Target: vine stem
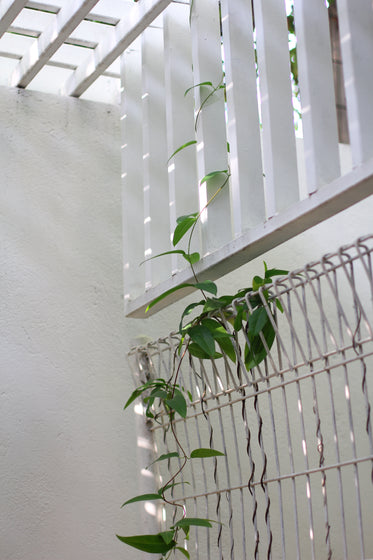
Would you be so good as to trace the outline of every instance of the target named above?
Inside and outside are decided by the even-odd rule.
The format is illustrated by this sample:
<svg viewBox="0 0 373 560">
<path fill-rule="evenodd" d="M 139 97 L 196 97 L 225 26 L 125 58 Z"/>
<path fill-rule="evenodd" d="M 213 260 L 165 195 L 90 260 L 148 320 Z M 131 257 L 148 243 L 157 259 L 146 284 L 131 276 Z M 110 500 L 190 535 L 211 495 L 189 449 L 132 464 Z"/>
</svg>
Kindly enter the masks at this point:
<svg viewBox="0 0 373 560">
<path fill-rule="evenodd" d="M 188 256 L 190 256 L 191 247 L 191 243 L 195 228 L 202 214 L 221 191 L 225 186 L 229 180 L 231 175 L 229 169 L 226 173 L 227 176 L 224 182 L 216 191 L 211 197 L 200 211 L 193 226 L 192 226 L 188 241 L 187 252 Z M 198 283 L 198 279 L 193 265 L 190 261 L 190 265 L 195 282 Z M 200 290 L 206 302 L 207 301 L 207 297 L 203 289 Z"/>
<path fill-rule="evenodd" d="M 176 473 L 170 478 L 164 486 L 164 488 L 171 484 L 184 469 L 188 460 L 188 457 L 176 434 L 172 416 L 174 416 L 172 412 L 168 414 L 172 433 L 176 443 L 181 452 L 183 456 L 183 463 Z M 182 362 L 186 354 L 189 345 L 189 341 L 188 341 L 182 354 L 175 373 L 170 377 L 169 383 L 171 383 L 172 378 L 175 374 L 175 377 L 172 383 L 172 398 L 175 392 L 177 381 L 178 376 L 180 371 Z M 184 505 L 180 504 L 175 501 L 171 501 L 165 498 L 165 491 L 163 491 L 162 496 L 163 500 L 170 505 L 180 507 L 183 509 L 183 515 L 182 519 L 186 517 L 186 510 Z M 177 349 L 175 353 L 176 356 Z"/>
<path fill-rule="evenodd" d="M 198 124 L 198 120 L 203 108 L 207 102 L 214 94 L 217 90 L 223 87 L 224 79 L 224 72 L 220 81 L 217 86 L 213 88 L 213 90 L 209 93 L 201 104 L 197 112 L 195 120 L 195 131 L 197 131 Z"/>
</svg>

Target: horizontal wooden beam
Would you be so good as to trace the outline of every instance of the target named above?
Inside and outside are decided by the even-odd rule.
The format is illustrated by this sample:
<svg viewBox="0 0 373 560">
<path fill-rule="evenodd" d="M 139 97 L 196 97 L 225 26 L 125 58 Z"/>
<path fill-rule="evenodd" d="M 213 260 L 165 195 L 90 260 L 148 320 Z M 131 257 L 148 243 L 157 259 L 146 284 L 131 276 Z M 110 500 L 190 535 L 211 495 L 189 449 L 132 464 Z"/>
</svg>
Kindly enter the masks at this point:
<svg viewBox="0 0 373 560">
<path fill-rule="evenodd" d="M 0 3 L 0 37 L 6 32 L 11 24 L 15 19 L 27 3 L 27 0 L 2 0 Z"/>
<path fill-rule="evenodd" d="M 367 162 L 322 188 L 305 199 L 298 202 L 280 214 L 276 215 L 263 224 L 248 231 L 230 242 L 220 249 L 206 256 L 194 266 L 199 281 L 218 279 L 302 232 L 373 194 L 373 158 Z M 183 283 L 193 283 L 194 279 L 190 269 L 185 269 L 165 282 L 149 290 L 135 300 L 126 302 L 125 316 L 136 318 L 146 318 L 191 293 L 194 290 L 189 288 L 177 291 L 145 313 L 146 306 L 154 299 L 166 291 Z"/>
<path fill-rule="evenodd" d="M 139 0 L 131 9 L 127 17 L 123 17 L 113 30 L 113 34 L 93 51 L 84 64 L 80 65 L 67 81 L 61 90 L 61 95 L 68 95 L 79 97 L 114 61 L 161 13 L 170 4 L 171 0 Z"/>
<path fill-rule="evenodd" d="M 10 82 L 10 86 L 22 87 L 26 87 L 69 36 L 73 30 L 77 27 L 97 2 L 99 0 L 81 0 L 78 2 L 71 0 L 68 4 L 64 5 L 58 13 L 54 16 L 54 20 L 31 46 L 19 62 L 13 72 Z"/>
</svg>

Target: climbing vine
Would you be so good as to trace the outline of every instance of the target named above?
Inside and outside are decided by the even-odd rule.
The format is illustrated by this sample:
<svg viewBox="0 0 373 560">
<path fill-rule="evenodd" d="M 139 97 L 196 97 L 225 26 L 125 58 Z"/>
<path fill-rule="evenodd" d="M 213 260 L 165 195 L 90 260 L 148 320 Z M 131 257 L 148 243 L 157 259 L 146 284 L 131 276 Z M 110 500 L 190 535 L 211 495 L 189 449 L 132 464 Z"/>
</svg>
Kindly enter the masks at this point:
<svg viewBox="0 0 373 560">
<path fill-rule="evenodd" d="M 174 422 L 176 417 L 186 418 L 188 409 L 187 401 L 192 399 L 191 394 L 180 384 L 179 375 L 182 362 L 187 355 L 206 360 L 218 360 L 224 356 L 236 364 L 239 355 L 247 371 L 259 365 L 266 357 L 275 340 L 275 305 L 279 311 L 283 311 L 279 300 L 272 297 L 268 288 L 275 276 L 286 275 L 289 271 L 269 268 L 265 262 L 263 276 L 254 276 L 251 286 L 238 290 L 235 294 L 219 296 L 217 285 L 209 280 L 199 281 L 194 266 L 201 258 L 200 254 L 191 250 L 193 235 L 202 214 L 229 183 L 230 168 L 210 172 L 200 180 L 200 185 L 221 177 L 221 183 L 202 210 L 178 217 L 172 239 L 173 249 L 153 256 L 149 260 L 176 253 L 185 259 L 191 268 L 194 282 L 181 284 L 164 292 L 147 306 L 147 311 L 174 292 L 189 287 L 195 288 L 201 295 L 200 299 L 186 306 L 181 315 L 178 327 L 180 342 L 176 352 L 172 374 L 168 380 L 160 378 L 150 379 L 133 391 L 125 404 L 124 410 L 139 398 L 143 403 L 146 417 L 157 423 L 163 414 L 167 419 L 177 450 L 157 457 L 152 464 L 177 459 L 179 465 L 166 483 L 154 493 L 141 494 L 126 500 L 122 507 L 144 501 L 154 501 L 173 506 L 178 514 L 167 530 L 148 535 L 117 536 L 120 541 L 132 547 L 148 553 L 160 554 L 164 558 L 169 558 L 174 553 L 179 553 L 189 559 L 190 555 L 186 547 L 181 544 L 189 538 L 190 526 L 210 527 L 218 521 L 205 518 L 188 517 L 185 505 L 172 498 L 174 487 L 179 484 L 178 479 L 188 462 L 198 459 L 224 456 L 224 452 L 209 448 L 197 448 L 187 454 L 176 433 Z M 186 89 L 185 96 L 195 88 L 204 87 L 208 92 L 195 114 L 195 131 L 198 126 L 199 118 L 207 102 L 220 90 L 225 90 L 225 73 L 217 85 L 207 81 Z M 190 146 L 196 144 L 196 140 L 189 140 L 174 151 L 168 161 Z M 245 343 L 242 357 L 238 342 L 239 332 L 244 333 Z M 186 251 L 180 248 L 181 241 L 186 239 Z M 234 302 L 234 312 L 229 310 Z"/>
<path fill-rule="evenodd" d="M 147 307 L 147 311 L 175 291 L 188 287 L 193 287 L 201 293 L 201 299 L 186 306 L 181 315 L 178 330 L 180 341 L 171 377 L 167 380 L 161 378 L 151 379 L 134 390 L 125 404 L 125 410 L 137 399 L 142 399 L 145 409 L 146 417 L 156 422 L 163 413 L 168 419 L 177 450 L 157 457 L 153 463 L 179 458 L 180 466 L 167 482 L 155 493 L 138 495 L 126 501 L 122 507 L 140 501 L 159 501 L 172 506 L 181 511 L 179 518 L 165 531 L 150 535 L 118 536 L 118 539 L 128 545 L 148 553 L 160 554 L 168 559 L 172 553 L 178 552 L 190 559 L 189 551 L 179 543 L 181 532 L 183 541 L 189 538 L 190 526 L 210 527 L 217 522 L 211 519 L 188 517 L 185 505 L 169 497 L 188 461 L 198 458 L 218 457 L 225 455 L 221 451 L 209 448 L 196 448 L 188 456 L 176 434 L 174 423 L 176 414 L 185 419 L 187 415 L 187 401 L 192 400 L 192 396 L 179 382 L 179 373 L 183 360 L 187 354 L 200 359 L 216 360 L 225 356 L 236 364 L 238 352 L 238 335 L 241 330 L 245 333 L 244 362 L 245 368 L 249 371 L 260 364 L 266 357 L 275 340 L 275 305 L 281 313 L 283 307 L 278 299 L 271 296 L 268 285 L 272 283 L 274 277 L 287 274 L 288 270 L 270 269 L 264 262 L 264 276 L 254 276 L 251 286 L 240 290 L 231 295 L 218 296 L 217 285 L 210 280 L 199 282 L 194 266 L 200 259 L 199 253 L 191 251 L 191 244 L 195 228 L 205 208 L 210 205 L 219 193 L 229 182 L 229 170 L 211 172 L 203 178 L 201 184 L 216 175 L 222 176 L 222 183 L 201 211 L 179 217 L 173 235 L 173 246 L 177 247 L 183 238 L 188 236 L 186 251 L 176 248 L 152 257 L 152 259 L 171 254 L 181 255 L 190 265 L 195 283 L 184 283 L 165 292 L 151 302 Z M 191 143 L 187 143 L 175 151 L 174 155 Z M 229 311 L 229 306 L 234 302 L 235 312 Z M 250 308 L 245 297 L 250 294 Z"/>
<path fill-rule="evenodd" d="M 166 415 L 178 451 L 163 454 L 155 459 L 154 463 L 175 458 L 180 459 L 180 466 L 167 482 L 155 493 L 138 495 L 126 501 L 123 506 L 142 501 L 160 501 L 180 509 L 180 518 L 165 531 L 150 535 L 117 536 L 122 542 L 145 552 L 160 554 L 168 559 L 173 552 L 179 552 L 190 559 L 189 551 L 178 543 L 181 531 L 183 539 L 188 539 L 191 526 L 211 527 L 216 521 L 210 519 L 188 517 L 185 505 L 169 497 L 168 493 L 178 484 L 177 479 L 188 462 L 196 458 L 218 457 L 225 455 L 221 451 L 209 448 L 196 448 L 188 456 L 176 434 L 174 423 L 176 414 L 185 419 L 187 415 L 187 400 L 192 400 L 192 396 L 179 382 L 179 374 L 182 362 L 187 354 L 201 359 L 216 360 L 225 356 L 236 364 L 238 349 L 237 343 L 239 331 L 245 331 L 244 364 L 248 371 L 259 365 L 266 357 L 272 346 L 275 339 L 275 319 L 274 306 L 283 311 L 279 300 L 271 297 L 268 285 L 272 283 L 273 277 L 288 274 L 287 270 L 269 269 L 264 262 L 264 277 L 254 276 L 252 286 L 240 290 L 233 294 L 218 297 L 216 284 L 211 281 L 199 282 L 193 266 L 200 258 L 199 253 L 191 253 L 190 246 L 195 227 L 201 215 L 201 212 L 179 217 L 174 233 L 173 243 L 176 247 L 183 237 L 189 233 L 187 252 L 176 248 L 151 258 L 173 253 L 181 254 L 191 266 L 195 282 L 181 285 L 165 292 L 149 304 L 147 311 L 171 293 L 186 287 L 193 287 L 200 291 L 202 299 L 187 306 L 182 312 L 178 329 L 180 340 L 177 352 L 179 360 L 174 360 L 175 365 L 170 379 L 151 379 L 134 390 L 125 404 L 125 409 L 140 397 L 145 407 L 145 416 L 154 421 L 162 414 Z M 229 179 L 229 172 L 221 171 L 225 178 L 222 184 L 208 203 L 209 205 L 221 189 L 225 187 Z M 228 310 L 233 301 L 235 302 L 235 314 Z M 250 293 L 250 309 L 245 298 Z M 188 318 L 196 310 L 200 312 L 192 318 Z M 231 329 L 227 329 L 227 324 L 231 325 Z"/>
</svg>

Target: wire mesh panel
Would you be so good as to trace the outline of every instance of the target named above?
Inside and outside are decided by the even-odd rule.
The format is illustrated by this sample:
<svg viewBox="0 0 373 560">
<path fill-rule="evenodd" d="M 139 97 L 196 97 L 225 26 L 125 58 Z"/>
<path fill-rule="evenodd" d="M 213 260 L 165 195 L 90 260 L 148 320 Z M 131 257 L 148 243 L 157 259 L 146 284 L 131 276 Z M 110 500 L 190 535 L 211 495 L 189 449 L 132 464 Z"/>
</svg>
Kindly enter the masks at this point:
<svg viewBox="0 0 373 560">
<path fill-rule="evenodd" d="M 179 381 L 191 394 L 187 419 L 177 418 L 172 423 L 178 440 L 188 456 L 194 448 L 212 448 L 224 452 L 226 456 L 190 460 L 181 473 L 181 484 L 174 487 L 172 496 L 187 507 L 189 517 L 203 517 L 216 521 L 211 529 L 196 527 L 186 545 L 192 558 L 200 560 L 216 558 L 245 559 L 276 558 L 291 559 L 373 559 L 373 447 L 371 409 L 373 396 L 373 308 L 373 236 L 366 237 L 276 281 L 270 288 L 271 296 L 280 302 L 275 312 L 270 310 L 262 288 L 259 293 L 275 331 L 275 339 L 264 361 L 247 372 L 242 359 L 247 335 L 244 331 L 235 339 L 236 363 L 224 356 L 217 360 L 200 360 L 186 355 L 180 367 Z M 178 336 L 172 334 L 166 338 L 130 351 L 130 363 L 137 380 L 143 382 L 150 377 L 170 378 L 179 363 Z M 162 415 L 151 426 L 155 456 L 176 451 L 168 417 Z M 177 457 L 153 465 L 160 486 L 166 484 L 180 467 Z M 161 513 L 161 527 L 175 518 L 176 508 L 166 505 Z M 229 319 L 236 314 L 239 302 L 235 301 L 221 318 L 230 330 Z M 246 301 L 249 311 L 254 295 L 249 293 Z M 269 339 L 263 336 L 263 345 Z"/>
</svg>

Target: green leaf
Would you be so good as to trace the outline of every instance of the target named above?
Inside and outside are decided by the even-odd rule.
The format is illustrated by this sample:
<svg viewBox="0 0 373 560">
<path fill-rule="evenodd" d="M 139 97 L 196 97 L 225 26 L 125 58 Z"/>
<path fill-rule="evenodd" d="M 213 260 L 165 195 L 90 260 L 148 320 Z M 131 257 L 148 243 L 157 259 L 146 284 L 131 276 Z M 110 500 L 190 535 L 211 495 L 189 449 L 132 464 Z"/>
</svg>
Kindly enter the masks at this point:
<svg viewBox="0 0 373 560">
<path fill-rule="evenodd" d="M 201 290 L 212 294 L 215 295 L 217 294 L 217 286 L 214 282 L 207 280 L 208 281 L 199 282 L 194 285 L 197 288 Z"/>
<path fill-rule="evenodd" d="M 193 225 L 195 224 L 198 219 L 199 213 L 194 213 L 188 215 L 182 216 L 177 219 L 177 225 L 174 231 L 172 243 L 175 247 L 179 242 Z"/>
<path fill-rule="evenodd" d="M 203 300 L 199 302 L 195 302 L 187 306 L 182 313 L 179 325 L 179 331 L 181 335 L 183 328 L 183 326 L 182 325 L 184 317 L 185 317 L 190 314 L 193 309 L 198 306 L 200 306 L 204 304 L 204 300 Z"/>
<path fill-rule="evenodd" d="M 211 356 L 204 351 L 198 344 L 192 343 L 188 345 L 188 350 L 191 355 L 196 357 L 200 359 L 217 359 L 222 358 L 222 354 L 217 352 L 212 356 Z"/>
<path fill-rule="evenodd" d="M 164 292 L 159 296 L 153 300 L 146 308 L 146 312 L 159 302 L 164 299 L 171 294 L 186 287 L 190 287 L 202 290 L 210 293 L 217 294 L 217 287 L 215 283 L 211 281 L 205 281 L 203 282 L 199 282 L 195 284 L 189 283 L 184 283 L 174 287 Z"/>
<path fill-rule="evenodd" d="M 283 276 L 288 274 L 290 272 L 287 270 L 275 269 L 274 267 L 274 269 L 270 269 L 265 271 L 265 278 L 270 278 L 273 276 Z"/>
<path fill-rule="evenodd" d="M 188 93 L 190 91 L 196 88 L 201 86 L 205 86 L 209 87 L 214 88 L 212 82 L 206 81 L 207 82 L 202 82 L 190 87 L 185 91 L 184 96 L 185 97 Z"/>
<path fill-rule="evenodd" d="M 187 142 L 175 150 L 172 155 L 171 155 L 167 161 L 167 163 L 178 153 L 185 148 L 189 146 L 197 143 L 197 141 L 196 140 L 192 140 Z"/>
<path fill-rule="evenodd" d="M 128 500 L 122 504 L 121 508 L 128 504 L 142 501 L 146 501 L 157 500 L 162 499 L 162 496 L 158 494 L 154 494 L 150 493 L 151 494 L 144 494 L 136 496 L 132 499 Z"/>
<path fill-rule="evenodd" d="M 186 401 L 184 397 L 181 392 L 177 391 L 175 391 L 174 397 L 165 401 L 168 406 L 172 409 L 176 411 L 182 418 L 186 418 L 187 414 L 187 406 Z"/>
<path fill-rule="evenodd" d="M 155 305 L 159 302 L 167 297 L 173 293 L 186 287 L 195 287 L 195 285 L 194 284 L 184 283 L 186 284 L 181 284 L 164 292 L 159 296 L 156 298 L 147 306 L 146 311 L 147 312 Z"/>
<path fill-rule="evenodd" d="M 227 170 L 214 171 L 209 173 L 202 178 L 200 182 L 201 185 L 205 182 L 218 175 L 223 174 L 228 175 L 228 170 L 226 169 Z"/>
<path fill-rule="evenodd" d="M 137 388 L 139 389 L 135 389 L 129 398 L 124 406 L 124 410 L 133 402 L 140 396 L 145 389 L 141 389 Z"/>
<path fill-rule="evenodd" d="M 258 365 L 264 360 L 267 355 L 267 351 L 264 346 L 259 334 L 254 336 L 250 333 L 250 329 L 248 332 L 248 337 L 250 344 L 250 348 L 246 343 L 245 348 L 245 366 L 247 370 L 249 370 Z M 266 342 L 269 349 L 271 348 L 275 338 L 275 332 L 272 325 L 269 320 L 268 320 L 262 330 L 262 334 Z"/>
<path fill-rule="evenodd" d="M 155 398 L 165 399 L 167 397 L 167 393 L 164 389 L 156 388 L 151 392 L 150 397 L 153 397 L 153 403 Z M 145 399 L 144 400 L 145 402 Z"/>
<path fill-rule="evenodd" d="M 200 260 L 200 254 L 197 252 L 190 253 L 190 254 L 182 252 L 184 253 L 183 256 L 186 261 L 190 264 L 194 264 Z"/>
<path fill-rule="evenodd" d="M 254 291 L 258 291 L 261 286 L 265 285 L 266 282 L 261 277 L 257 276 L 256 275 L 253 279 L 253 281 L 252 286 Z"/>
<path fill-rule="evenodd" d="M 179 453 L 177 452 L 169 452 L 171 453 L 163 454 L 146 467 L 146 469 L 149 469 L 150 467 L 151 466 L 157 462 L 163 461 L 175 457 L 179 457 Z"/>
<path fill-rule="evenodd" d="M 153 380 L 150 380 L 144 384 L 136 388 L 132 393 L 124 406 L 124 410 L 142 394 L 143 392 L 151 387 L 161 386 L 165 385 L 165 380 L 163 379 L 157 379 Z"/>
<path fill-rule="evenodd" d="M 200 323 L 203 326 L 207 327 L 212 334 L 215 339 L 217 340 L 221 338 L 231 338 L 231 336 L 226 330 L 224 326 L 215 319 L 207 317 L 208 318 L 203 318 Z"/>
<path fill-rule="evenodd" d="M 217 341 L 221 349 L 228 357 L 233 363 L 236 363 L 236 354 L 231 338 L 218 338 Z"/>
<path fill-rule="evenodd" d="M 162 537 L 162 538 L 166 544 L 170 544 L 173 540 L 175 534 L 176 533 L 172 530 L 169 531 L 165 531 L 158 534 Z"/>
<path fill-rule="evenodd" d="M 184 518 L 175 523 L 174 527 L 178 527 L 182 528 L 186 527 L 195 526 L 212 527 L 212 521 L 208 519 L 202 518 Z"/>
<path fill-rule="evenodd" d="M 191 453 L 190 458 L 205 458 L 219 456 L 224 456 L 225 454 L 219 451 L 213 449 L 207 448 L 200 448 L 193 450 Z"/>
<path fill-rule="evenodd" d="M 186 558 L 190 560 L 190 556 L 188 551 L 185 549 L 181 547 L 175 547 L 175 549 L 180 551 Z"/>
<path fill-rule="evenodd" d="M 201 349 L 211 357 L 215 354 L 215 341 L 210 331 L 206 326 L 201 325 L 197 325 L 188 329 L 188 334 L 192 341 L 198 345 Z"/>
<path fill-rule="evenodd" d="M 231 303 L 234 298 L 234 296 L 222 296 L 218 298 L 209 298 L 205 301 L 203 312 L 208 313 L 212 311 L 224 309 L 225 307 Z"/>
<path fill-rule="evenodd" d="M 213 337 L 218 343 L 223 352 L 235 363 L 236 361 L 236 355 L 232 341 L 232 335 L 226 331 L 225 327 L 218 322 L 218 321 L 211 318 L 205 318 L 201 320 L 201 325 L 207 327 L 210 331 Z"/>
<path fill-rule="evenodd" d="M 179 254 L 186 258 L 187 253 L 184 252 L 186 251 L 176 249 L 174 250 L 166 251 L 148 258 L 141 262 L 140 262 L 139 266 L 140 266 L 146 262 L 164 256 L 172 254 Z"/>
<path fill-rule="evenodd" d="M 167 544 L 160 534 L 156 534 L 154 535 L 142 535 L 126 537 L 121 536 L 117 535 L 117 538 L 122 542 L 132 547 L 148 553 L 158 553 L 163 554 L 174 548 L 177 543 L 173 540 Z"/>
<path fill-rule="evenodd" d="M 199 213 L 197 212 L 193 213 L 192 213 L 185 215 L 180 216 L 176 218 L 176 223 L 178 224 L 182 223 L 185 219 L 193 217 L 198 217 Z"/>
<path fill-rule="evenodd" d="M 268 316 L 265 307 L 260 307 L 255 309 L 253 313 L 249 316 L 249 329 L 251 334 L 255 336 L 261 331 L 268 320 Z"/>
<path fill-rule="evenodd" d="M 241 306 L 238 308 L 236 317 L 234 319 L 233 326 L 234 330 L 238 332 L 239 331 L 242 329 L 242 324 L 244 312 L 246 311 L 246 304 L 243 306 Z"/>
<path fill-rule="evenodd" d="M 276 306 L 282 314 L 284 311 L 283 307 L 279 299 L 276 298 L 275 301 Z"/>
</svg>

